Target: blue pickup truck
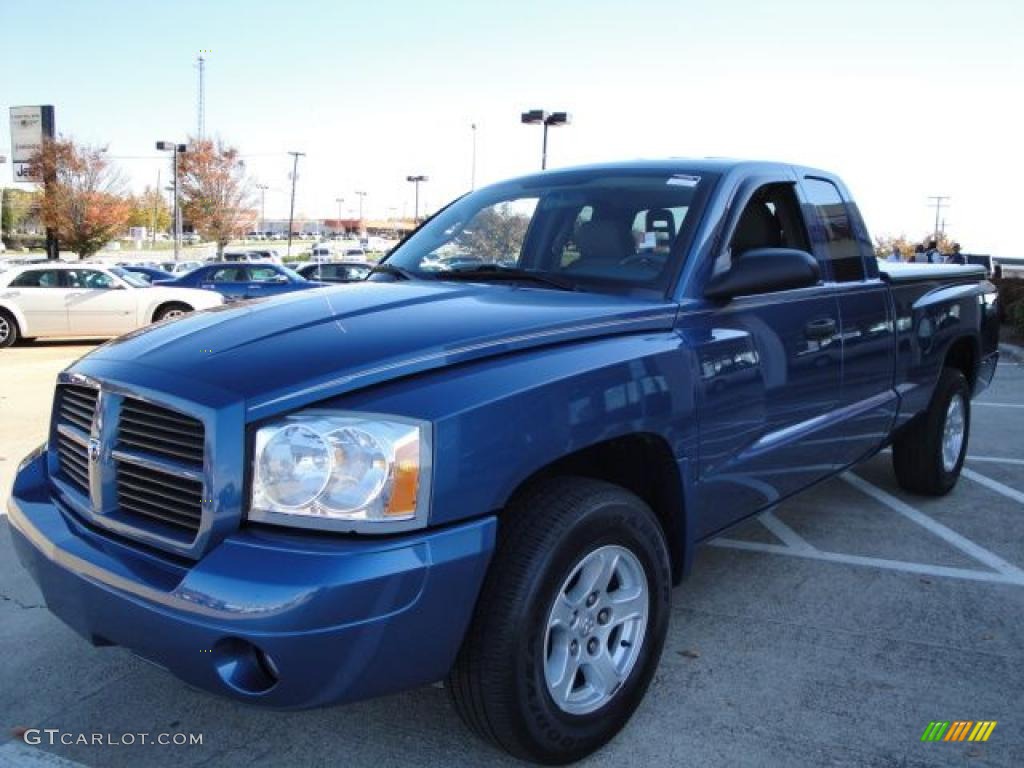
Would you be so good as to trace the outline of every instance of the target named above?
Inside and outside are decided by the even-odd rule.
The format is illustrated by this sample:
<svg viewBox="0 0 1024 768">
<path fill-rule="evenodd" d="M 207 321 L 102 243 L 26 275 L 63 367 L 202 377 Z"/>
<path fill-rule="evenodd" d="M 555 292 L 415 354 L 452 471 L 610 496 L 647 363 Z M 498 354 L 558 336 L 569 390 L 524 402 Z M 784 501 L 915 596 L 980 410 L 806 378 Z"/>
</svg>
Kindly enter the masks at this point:
<svg viewBox="0 0 1024 768">
<path fill-rule="evenodd" d="M 971 398 L 990 384 L 997 361 L 996 293 L 979 267 L 878 264 L 857 206 L 834 174 L 785 164 L 672 160 L 550 171 L 480 189 L 443 209 L 396 249 L 364 283 L 227 306 L 118 338 L 59 374 L 48 441 L 20 464 L 9 507 L 15 548 L 55 614 L 96 645 L 124 645 L 197 687 L 279 709 L 348 702 L 445 679 L 456 709 L 473 731 L 518 757 L 545 763 L 569 763 L 597 749 L 625 725 L 652 680 L 666 635 L 673 586 L 686 575 L 699 542 L 891 445 L 896 478 L 910 492 L 939 495 L 954 489 L 967 449 Z"/>
</svg>

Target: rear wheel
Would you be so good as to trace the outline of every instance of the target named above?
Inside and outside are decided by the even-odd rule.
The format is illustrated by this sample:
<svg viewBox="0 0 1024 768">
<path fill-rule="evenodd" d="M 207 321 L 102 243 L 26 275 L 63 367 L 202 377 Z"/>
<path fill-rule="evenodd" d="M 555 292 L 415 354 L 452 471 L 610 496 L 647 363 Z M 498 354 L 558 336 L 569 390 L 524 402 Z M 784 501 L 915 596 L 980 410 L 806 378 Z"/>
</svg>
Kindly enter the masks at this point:
<svg viewBox="0 0 1024 768">
<path fill-rule="evenodd" d="M 447 685 L 460 716 L 474 732 L 519 758 L 550 764 L 562 764 L 578 760 L 602 746 L 624 726 L 644 695 L 660 658 L 668 626 L 671 586 L 669 557 L 663 531 L 651 510 L 641 499 L 618 486 L 583 478 L 558 478 L 521 497 L 504 512 L 499 543 L 470 626 Z"/>
<path fill-rule="evenodd" d="M 927 495 L 945 495 L 957 484 L 967 450 L 970 422 L 970 388 L 962 371 L 946 367 L 941 373 L 931 402 L 927 410 L 904 428 L 893 444 L 893 464 L 897 480 L 902 487 L 911 492 Z"/>
<path fill-rule="evenodd" d="M 154 314 L 154 322 L 159 322 L 165 320 L 170 320 L 182 317 L 194 310 L 191 306 L 181 303 L 172 303 L 161 306 Z"/>
<path fill-rule="evenodd" d="M 5 310 L 0 310 L 0 348 L 10 347 L 18 341 L 19 335 L 19 328 L 16 320 L 13 315 Z"/>
</svg>

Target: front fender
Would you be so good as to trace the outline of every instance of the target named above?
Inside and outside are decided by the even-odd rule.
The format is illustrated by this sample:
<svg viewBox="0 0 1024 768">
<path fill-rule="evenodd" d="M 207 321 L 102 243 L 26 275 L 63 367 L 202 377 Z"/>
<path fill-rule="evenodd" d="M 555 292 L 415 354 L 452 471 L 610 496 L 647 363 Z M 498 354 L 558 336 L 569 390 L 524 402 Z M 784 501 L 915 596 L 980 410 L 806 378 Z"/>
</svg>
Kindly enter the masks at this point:
<svg viewBox="0 0 1024 768">
<path fill-rule="evenodd" d="M 496 357 L 396 381 L 335 399 L 338 407 L 430 419 L 436 426 L 431 524 L 446 524 L 499 511 L 523 482 L 557 460 L 595 444 L 634 433 L 655 434 L 664 439 L 680 467 L 680 475 L 687 484 L 686 461 L 697 452 L 693 358 L 680 336 L 671 331 L 619 336 Z"/>
<path fill-rule="evenodd" d="M 32 329 L 29 324 L 25 315 L 14 302 L 5 301 L 0 297 L 0 308 L 9 312 L 15 319 L 18 325 L 18 328 L 22 337 L 32 337 Z"/>
</svg>

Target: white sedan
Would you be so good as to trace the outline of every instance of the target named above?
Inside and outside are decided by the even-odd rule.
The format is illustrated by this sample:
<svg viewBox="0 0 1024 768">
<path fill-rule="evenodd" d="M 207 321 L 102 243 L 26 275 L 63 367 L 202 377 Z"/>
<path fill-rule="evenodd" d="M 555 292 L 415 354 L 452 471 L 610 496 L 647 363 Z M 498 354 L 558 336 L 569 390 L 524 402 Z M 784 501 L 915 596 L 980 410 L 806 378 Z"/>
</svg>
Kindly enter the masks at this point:
<svg viewBox="0 0 1024 768">
<path fill-rule="evenodd" d="M 193 311 L 221 305 L 225 300 L 218 292 L 186 288 L 151 286 L 136 275 L 119 268 L 92 264 L 39 263 L 16 267 L 0 273 L 0 347 L 10 346 L 18 340 L 40 337 L 103 337 L 118 336 L 153 322 L 175 318 Z"/>
</svg>

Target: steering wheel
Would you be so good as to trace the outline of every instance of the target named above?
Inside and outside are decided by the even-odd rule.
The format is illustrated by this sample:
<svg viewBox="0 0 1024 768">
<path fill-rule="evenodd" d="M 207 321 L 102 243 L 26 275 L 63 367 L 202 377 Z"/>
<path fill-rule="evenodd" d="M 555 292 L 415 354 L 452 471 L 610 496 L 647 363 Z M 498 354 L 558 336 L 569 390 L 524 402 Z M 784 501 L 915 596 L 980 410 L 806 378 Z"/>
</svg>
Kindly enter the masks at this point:
<svg viewBox="0 0 1024 768">
<path fill-rule="evenodd" d="M 630 256 L 623 259 L 619 262 L 619 266 L 628 266 L 634 264 L 639 264 L 645 266 L 655 266 L 660 268 L 663 264 L 663 260 L 657 258 L 655 254 L 651 253 L 641 253 Z"/>
</svg>

